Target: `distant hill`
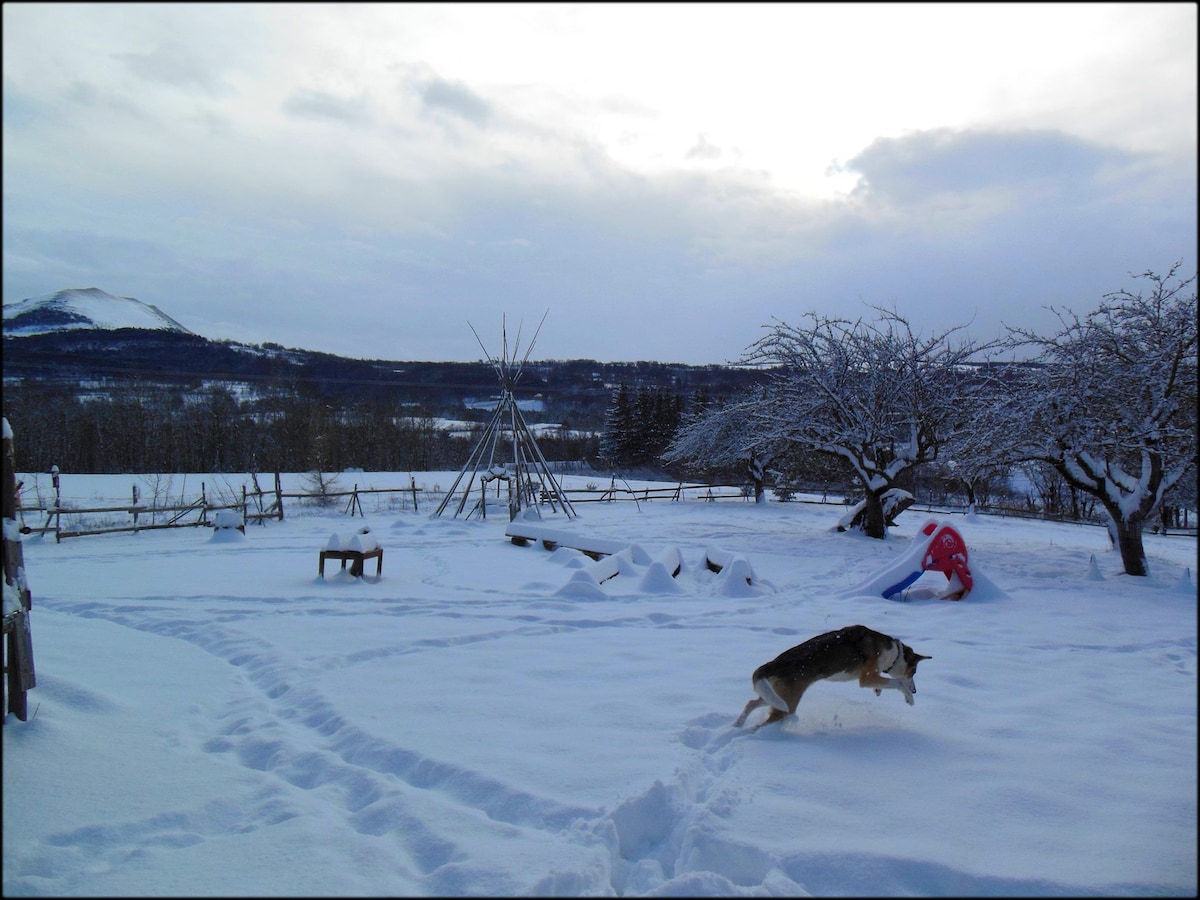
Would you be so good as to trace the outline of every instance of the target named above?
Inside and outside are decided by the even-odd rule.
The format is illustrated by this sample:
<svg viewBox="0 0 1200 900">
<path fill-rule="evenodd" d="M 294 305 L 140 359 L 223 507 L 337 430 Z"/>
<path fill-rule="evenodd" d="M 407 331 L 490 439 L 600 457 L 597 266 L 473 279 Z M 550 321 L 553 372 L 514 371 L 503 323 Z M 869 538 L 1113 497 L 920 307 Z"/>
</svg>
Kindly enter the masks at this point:
<svg viewBox="0 0 1200 900">
<path fill-rule="evenodd" d="M 115 297 L 96 287 L 80 289 L 66 289 L 3 306 L 3 332 L 5 336 L 26 336 L 80 329 L 117 330 L 127 328 L 177 332 L 187 334 L 194 334 L 155 306 L 130 297 Z"/>
<path fill-rule="evenodd" d="M 412 405 L 449 418 L 472 412 L 485 418 L 499 387 L 493 365 L 489 361 L 461 362 L 365 360 L 282 346 L 268 341 L 258 346 L 230 340 L 211 340 L 193 332 L 151 304 L 90 289 L 60 291 L 3 307 L 3 376 L 6 397 L 50 390 L 84 396 L 109 395 L 124 388 L 163 389 L 183 398 L 215 385 L 227 385 L 245 400 L 281 392 L 347 402 L 389 403 L 397 410 Z M 600 428 L 617 384 L 666 388 L 685 397 L 702 387 L 716 397 L 730 394 L 761 378 L 761 373 L 746 368 L 650 362 L 605 362 L 577 360 L 527 361 L 517 388 L 518 400 L 540 400 L 548 421 L 569 421 L 576 427 Z"/>
</svg>

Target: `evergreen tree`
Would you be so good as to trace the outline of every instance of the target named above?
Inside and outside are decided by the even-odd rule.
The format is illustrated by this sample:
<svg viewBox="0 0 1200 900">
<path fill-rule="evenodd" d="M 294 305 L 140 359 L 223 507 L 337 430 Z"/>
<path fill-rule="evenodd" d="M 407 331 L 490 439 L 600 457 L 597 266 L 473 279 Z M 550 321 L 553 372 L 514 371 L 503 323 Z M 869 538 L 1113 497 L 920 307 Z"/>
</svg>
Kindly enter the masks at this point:
<svg viewBox="0 0 1200 900">
<path fill-rule="evenodd" d="M 604 432 L 601 438 L 600 449 L 600 456 L 611 465 L 618 467 L 629 466 L 629 451 L 633 440 L 634 418 L 633 405 L 628 387 L 623 381 L 618 386 L 613 396 L 613 401 L 606 414 Z"/>
</svg>

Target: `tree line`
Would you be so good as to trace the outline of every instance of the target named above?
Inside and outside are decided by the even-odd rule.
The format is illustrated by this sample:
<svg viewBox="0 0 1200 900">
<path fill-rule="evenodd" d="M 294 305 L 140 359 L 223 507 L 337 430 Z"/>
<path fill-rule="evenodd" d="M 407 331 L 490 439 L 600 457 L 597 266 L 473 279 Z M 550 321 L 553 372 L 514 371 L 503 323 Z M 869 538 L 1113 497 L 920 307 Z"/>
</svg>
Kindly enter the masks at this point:
<svg viewBox="0 0 1200 900">
<path fill-rule="evenodd" d="M 20 464 L 27 471 L 48 471 L 53 464 L 63 471 L 84 474 L 179 472 L 338 472 L 352 468 L 374 471 L 451 471 L 462 466 L 484 430 L 482 422 L 454 432 L 441 428 L 430 413 L 409 406 L 369 400 L 331 404 L 327 398 L 288 393 L 242 401 L 226 387 L 213 384 L 196 393 L 166 392 L 161 388 L 123 382 L 96 396 L 80 397 L 73 388 L 27 384 L 16 390 L 6 390 L 5 415 L 18 431 L 17 441 Z M 543 454 L 550 460 L 576 460 L 596 457 L 598 437 L 566 431 L 538 438 Z"/>
<path fill-rule="evenodd" d="M 668 463 L 708 470 L 739 465 L 759 485 L 769 476 L 784 482 L 816 455 L 852 477 L 864 496 L 855 526 L 871 537 L 884 538 L 889 521 L 913 499 L 909 488 L 917 470 L 930 470 L 958 484 L 970 499 L 1020 468 L 1050 488 L 1065 487 L 1073 506 L 1092 505 L 1102 510 L 1127 574 L 1148 574 L 1141 529 L 1167 507 L 1169 491 L 1177 502 L 1195 506 L 1197 449 L 1197 303 L 1194 278 L 1178 278 L 1178 263 L 1165 275 L 1143 272 L 1147 292 L 1113 291 L 1086 315 L 1055 308 L 1060 327 L 1049 336 L 1010 327 L 1007 337 L 981 344 L 967 338 L 961 325 L 927 336 L 918 334 L 898 311 L 876 306 L 874 319 L 808 314 L 795 324 L 778 321 L 744 353 L 743 363 L 761 367 L 765 377 L 755 388 L 688 418 L 662 456 Z M 997 362 L 1001 354 L 1023 362 Z"/>
</svg>

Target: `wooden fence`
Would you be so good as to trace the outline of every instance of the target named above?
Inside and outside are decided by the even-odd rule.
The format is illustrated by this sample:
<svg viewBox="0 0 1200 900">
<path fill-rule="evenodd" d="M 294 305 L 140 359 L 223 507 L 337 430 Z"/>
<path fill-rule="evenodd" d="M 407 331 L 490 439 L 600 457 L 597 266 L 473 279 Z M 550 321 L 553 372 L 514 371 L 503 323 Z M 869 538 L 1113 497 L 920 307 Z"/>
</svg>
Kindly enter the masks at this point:
<svg viewBox="0 0 1200 900">
<path fill-rule="evenodd" d="M 200 496 L 192 502 L 172 505 L 149 505 L 139 502 L 139 488 L 134 484 L 132 491 L 133 503 L 121 505 L 81 507 L 61 504 L 59 475 L 55 471 L 54 480 L 56 496 L 54 505 L 48 508 L 21 509 L 21 514 L 46 514 L 45 522 L 41 527 L 24 525 L 18 529 L 25 534 L 54 534 L 57 542 L 67 538 L 89 535 L 185 527 L 213 526 L 209 513 L 224 510 L 236 510 L 242 512 L 243 522 L 261 522 L 267 519 L 283 519 L 283 497 L 279 473 L 275 474 L 275 488 L 270 492 L 257 487 L 252 492 L 242 485 L 240 502 L 210 502 L 206 484 L 202 481 Z M 86 524 L 87 516 L 105 516 L 108 522 L 99 526 Z M 115 525 L 111 522 L 113 514 L 131 517 L 129 522 Z M 160 514 L 166 516 L 166 521 L 157 521 Z M 63 523 L 65 516 L 68 520 L 65 528 Z"/>
<path fill-rule="evenodd" d="M 418 488 L 412 475 L 408 486 L 383 488 L 354 486 L 351 490 L 331 491 L 318 488 L 305 492 L 283 492 L 279 473 L 275 473 L 274 489 L 262 490 L 256 482 L 253 490 L 241 486 L 241 498 L 231 501 L 227 497 L 219 502 L 210 497 L 206 483 L 202 482 L 200 496 L 193 501 L 159 505 L 140 502 L 139 488 L 133 485 L 130 503 L 78 506 L 62 502 L 59 474 L 54 472 L 55 497 L 49 506 L 24 507 L 20 511 L 22 520 L 44 516 L 42 525 L 21 524 L 20 531 L 25 534 L 53 534 L 57 542 L 73 537 L 171 528 L 213 526 L 211 514 L 221 510 L 240 510 L 245 524 L 284 518 L 285 502 L 299 502 L 302 506 L 342 507 L 343 514 L 365 516 L 364 497 L 389 495 L 399 498 L 403 508 L 419 512 L 422 508 L 433 509 L 445 495 L 444 490 Z M 684 499 L 704 501 L 752 499 L 752 494 L 743 485 L 687 483 L 633 488 L 613 480 L 607 488 L 589 487 L 561 490 L 573 503 L 668 500 L 677 502 Z"/>
<path fill-rule="evenodd" d="M 253 491 L 241 486 L 241 499 L 213 501 L 202 481 L 200 496 L 192 502 L 169 505 L 149 505 L 138 502 L 80 507 L 62 504 L 58 497 L 58 479 L 55 475 L 56 499 L 50 508 L 21 509 L 21 515 L 45 514 L 45 523 L 40 527 L 21 526 L 21 533 L 53 533 L 57 541 L 78 536 L 184 527 L 213 526 L 210 514 L 222 510 L 239 510 L 246 525 L 284 517 L 285 501 L 296 502 L 305 507 L 342 507 L 342 512 L 353 517 L 397 509 L 397 501 L 385 508 L 364 509 L 363 498 L 389 496 L 397 498 L 400 509 L 416 511 L 434 509 L 446 494 L 443 490 L 418 488 L 412 475 L 408 486 L 383 488 L 354 486 L 351 490 L 329 491 L 318 487 L 306 492 L 284 492 L 276 472 L 273 489 L 263 490 L 255 483 Z M 607 487 L 559 488 L 571 504 L 657 501 L 679 502 L 754 501 L 750 485 L 683 482 L 634 487 L 613 478 Z M 1104 526 L 1102 517 L 1080 520 L 1035 510 L 981 505 L 975 511 L 981 515 L 994 515 Z M 851 502 L 842 491 L 814 490 L 795 489 L 791 502 L 841 506 Z M 912 510 L 934 514 L 962 514 L 963 507 L 917 501 Z M 1194 513 L 1191 521 L 1163 533 L 1196 535 Z M 547 490 L 542 489 L 542 500 L 550 500 Z M 139 499 L 136 485 L 132 492 L 133 501 Z M 124 521 L 114 523 L 113 516 L 124 517 Z"/>
</svg>

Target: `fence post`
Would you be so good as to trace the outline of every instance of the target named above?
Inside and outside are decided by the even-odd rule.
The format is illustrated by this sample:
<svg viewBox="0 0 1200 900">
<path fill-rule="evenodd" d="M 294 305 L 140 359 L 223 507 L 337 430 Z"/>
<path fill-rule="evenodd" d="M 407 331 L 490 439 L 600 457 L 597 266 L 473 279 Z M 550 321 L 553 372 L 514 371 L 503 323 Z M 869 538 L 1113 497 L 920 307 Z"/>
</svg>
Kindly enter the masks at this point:
<svg viewBox="0 0 1200 900">
<path fill-rule="evenodd" d="M 358 487 L 355 482 L 347 509 L 351 517 L 353 517 L 357 508 L 359 514 L 365 518 L 365 514 L 362 509 L 358 494 Z"/>
<path fill-rule="evenodd" d="M 55 498 L 54 509 L 48 512 L 47 518 L 43 526 L 43 535 L 45 529 L 49 527 L 51 519 L 55 518 L 55 511 L 60 505 L 60 488 L 59 469 L 57 465 L 52 465 L 49 472 L 52 476 L 52 481 L 55 492 Z M 56 523 L 56 539 L 57 537 L 58 526 Z"/>
<path fill-rule="evenodd" d="M 275 478 L 275 488 L 280 521 L 283 521 L 284 515 L 283 496 L 281 486 L 280 472 L 276 471 L 274 474 Z"/>
<path fill-rule="evenodd" d="M 2 424 L 3 483 L 2 488 L 3 546 L 2 559 L 5 584 L 14 588 L 20 607 L 4 616 L 3 630 L 6 642 L 7 658 L 7 707 L 3 712 L 5 719 L 11 710 L 20 721 L 28 721 L 27 691 L 36 686 L 29 615 L 32 603 L 24 566 L 22 542 L 15 526 L 18 502 L 13 441 L 13 436 L 8 420 L 4 417 Z"/>
<path fill-rule="evenodd" d="M 414 513 L 418 511 L 417 504 L 417 491 L 415 483 L 415 477 L 410 474 L 410 487 L 413 497 Z"/>
</svg>

